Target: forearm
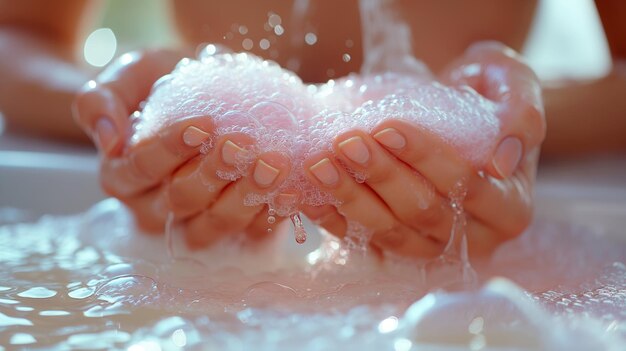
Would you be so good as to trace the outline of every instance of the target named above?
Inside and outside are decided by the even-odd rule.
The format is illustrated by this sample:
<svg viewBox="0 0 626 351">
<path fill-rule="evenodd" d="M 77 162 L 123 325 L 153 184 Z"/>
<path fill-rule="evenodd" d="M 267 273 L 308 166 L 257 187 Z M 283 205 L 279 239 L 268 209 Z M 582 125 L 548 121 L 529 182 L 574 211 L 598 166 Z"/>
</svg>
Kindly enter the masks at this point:
<svg viewBox="0 0 626 351">
<path fill-rule="evenodd" d="M 52 41 L 21 29 L 6 27 L 0 29 L 0 99 L 0 109 L 5 119 L 7 129 L 61 138 L 78 139 L 86 140 L 84 135 L 73 122 L 71 115 L 71 104 L 76 91 L 89 79 L 90 73 L 80 68 L 74 63 L 72 50 L 58 45 Z"/>
<path fill-rule="evenodd" d="M 626 75 L 623 69 L 615 69 L 611 74 L 601 79 L 590 82 L 573 84 L 557 88 L 544 88 L 544 94 L 547 123 L 547 136 L 542 148 L 542 156 L 547 158 L 563 156 L 572 156 L 586 153 L 603 152 L 626 152 Z"/>
</svg>

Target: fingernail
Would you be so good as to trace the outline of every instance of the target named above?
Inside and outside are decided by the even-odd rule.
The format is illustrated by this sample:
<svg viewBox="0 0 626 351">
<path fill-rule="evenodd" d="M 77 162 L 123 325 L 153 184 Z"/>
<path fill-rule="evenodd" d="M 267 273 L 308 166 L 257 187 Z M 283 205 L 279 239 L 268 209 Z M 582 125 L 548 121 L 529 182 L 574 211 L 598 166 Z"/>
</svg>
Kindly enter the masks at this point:
<svg viewBox="0 0 626 351">
<path fill-rule="evenodd" d="M 223 144 L 222 151 L 222 159 L 224 163 L 232 165 L 236 164 L 237 159 L 239 155 L 245 153 L 245 150 L 236 144 L 229 140 L 228 140 Z"/>
<path fill-rule="evenodd" d="M 507 137 L 501 142 L 496 151 L 492 163 L 494 167 L 501 177 L 506 178 L 512 175 L 521 160 L 523 148 L 521 141 L 515 137 Z"/>
<path fill-rule="evenodd" d="M 208 139 L 210 135 L 202 130 L 194 126 L 190 126 L 186 128 L 183 134 L 183 140 L 186 145 L 193 147 L 199 146 Z"/>
<path fill-rule="evenodd" d="M 351 160 L 357 163 L 361 164 L 365 164 L 370 159 L 370 155 L 369 151 L 367 147 L 364 143 L 361 137 L 355 136 L 344 141 L 338 144 L 339 147 L 343 154 Z"/>
<path fill-rule="evenodd" d="M 373 136 L 375 139 L 386 147 L 392 149 L 400 150 L 406 146 L 406 140 L 396 129 L 392 128 L 387 128 L 377 133 Z"/>
<path fill-rule="evenodd" d="M 325 158 L 320 161 L 314 165 L 309 168 L 313 175 L 321 182 L 326 185 L 331 185 L 336 184 L 339 180 L 339 176 L 338 172 L 331 162 L 328 158 Z"/>
<path fill-rule="evenodd" d="M 253 176 L 256 183 L 262 187 L 269 187 L 276 179 L 280 173 L 279 169 L 274 168 L 262 160 L 258 159 Z"/>
<path fill-rule="evenodd" d="M 115 128 L 111 120 L 106 117 L 101 117 L 97 122 L 95 126 L 95 140 L 97 145 L 100 150 L 107 154 L 114 148 L 118 140 L 118 136 L 115 130 Z"/>
</svg>

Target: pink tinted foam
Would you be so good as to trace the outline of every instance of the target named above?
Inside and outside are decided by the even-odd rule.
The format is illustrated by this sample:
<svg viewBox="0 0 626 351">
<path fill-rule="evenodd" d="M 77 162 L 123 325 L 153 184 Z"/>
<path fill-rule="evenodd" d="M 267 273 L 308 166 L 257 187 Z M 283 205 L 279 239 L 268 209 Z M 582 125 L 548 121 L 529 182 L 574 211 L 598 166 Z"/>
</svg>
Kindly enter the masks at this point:
<svg viewBox="0 0 626 351">
<path fill-rule="evenodd" d="M 468 87 L 451 87 L 443 85 L 426 76 L 413 76 L 390 73 L 372 76 L 353 75 L 321 85 L 306 85 L 294 74 L 273 63 L 249 54 L 232 54 L 228 53 L 202 57 L 198 60 L 184 59 L 174 71 L 156 83 L 136 125 L 135 141 L 153 134 L 173 121 L 190 116 L 204 115 L 216 121 L 215 138 L 233 132 L 245 133 L 256 139 L 255 153 L 278 151 L 289 157 L 293 164 L 291 174 L 278 190 L 266 196 L 250 195 L 248 203 L 265 202 L 277 208 L 280 215 L 286 215 L 294 209 L 281 210 L 273 203 L 274 195 L 284 191 L 301 193 L 301 203 L 313 205 L 333 203 L 333 199 L 306 181 L 302 164 L 308 156 L 325 151 L 331 151 L 332 140 L 339 134 L 355 128 L 369 132 L 385 119 L 400 119 L 414 123 L 435 133 L 458 150 L 461 155 L 478 167 L 483 164 L 491 152 L 499 129 L 499 120 L 495 114 L 496 106 Z"/>
</svg>

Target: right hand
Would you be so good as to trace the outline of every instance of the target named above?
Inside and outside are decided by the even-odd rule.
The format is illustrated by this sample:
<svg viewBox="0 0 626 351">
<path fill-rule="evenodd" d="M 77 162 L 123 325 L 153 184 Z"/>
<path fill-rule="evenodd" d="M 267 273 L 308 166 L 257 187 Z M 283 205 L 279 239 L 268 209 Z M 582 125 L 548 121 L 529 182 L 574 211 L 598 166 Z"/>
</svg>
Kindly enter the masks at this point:
<svg viewBox="0 0 626 351">
<path fill-rule="evenodd" d="M 152 85 L 162 76 L 169 73 L 184 54 L 163 49 L 124 54 L 108 67 L 93 81 L 88 82 L 75 99 L 74 112 L 76 121 L 93 140 L 101 154 L 100 180 L 105 192 L 123 202 L 133 213 L 140 228 L 148 232 L 163 232 L 169 213 L 173 213 L 182 226 L 186 240 L 192 248 L 207 246 L 227 234 L 244 231 L 254 238 L 266 238 L 267 229 L 276 229 L 279 222 L 268 224 L 264 205 L 244 206 L 243 199 L 246 194 L 267 192 L 279 185 L 287 176 L 289 164 L 283 156 L 276 154 L 257 155 L 252 177 L 243 177 L 232 183 L 216 176 L 216 169 L 234 169 L 233 158 L 254 141 L 244 135 L 228 135 L 214 141 L 214 147 L 205 155 L 200 154 L 201 145 L 210 138 L 214 127 L 212 119 L 207 116 L 193 116 L 178 120 L 138 143 L 130 145 L 133 130 L 130 116 L 149 95 Z"/>
</svg>

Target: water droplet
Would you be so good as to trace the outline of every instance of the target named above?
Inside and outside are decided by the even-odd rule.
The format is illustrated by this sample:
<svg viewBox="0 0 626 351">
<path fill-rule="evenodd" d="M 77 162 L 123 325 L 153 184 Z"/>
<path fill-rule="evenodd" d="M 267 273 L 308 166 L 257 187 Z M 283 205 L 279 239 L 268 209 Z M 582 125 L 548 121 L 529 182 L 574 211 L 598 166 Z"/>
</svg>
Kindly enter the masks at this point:
<svg viewBox="0 0 626 351">
<path fill-rule="evenodd" d="M 269 15 L 268 20 L 268 24 L 273 28 L 281 24 L 282 22 L 282 18 L 278 15 L 274 13 L 273 13 Z"/>
<path fill-rule="evenodd" d="M 352 48 L 354 46 L 354 42 L 351 40 L 349 39 L 345 41 L 345 46 L 348 48 Z"/>
<path fill-rule="evenodd" d="M 247 38 L 242 41 L 242 47 L 246 50 L 250 50 L 252 49 L 254 44 L 252 40 L 248 38 Z"/>
<path fill-rule="evenodd" d="M 342 57 L 342 60 L 345 62 L 349 62 L 351 60 L 351 56 L 347 53 L 344 53 Z"/>
<path fill-rule="evenodd" d="M 95 292 L 94 288 L 83 287 L 69 292 L 68 296 L 74 299 L 82 299 L 86 298 L 90 296 Z"/>
<path fill-rule="evenodd" d="M 305 35 L 305 40 L 306 44 L 310 45 L 314 45 L 317 41 L 318 39 L 315 33 L 310 32 Z"/>
<path fill-rule="evenodd" d="M 42 299 L 47 298 L 53 297 L 58 293 L 55 291 L 51 290 L 44 287 L 35 287 L 24 291 L 18 294 L 18 296 L 28 298 Z"/>
<path fill-rule="evenodd" d="M 70 312 L 61 310 L 45 310 L 47 311 L 43 311 L 39 312 L 39 315 L 42 316 L 65 316 L 70 315 Z"/>
<path fill-rule="evenodd" d="M 17 333 L 13 335 L 12 336 L 10 340 L 10 344 L 15 345 L 24 345 L 29 344 L 36 343 L 36 340 L 32 335 L 24 333 Z"/>
<path fill-rule="evenodd" d="M 261 39 L 259 43 L 259 47 L 263 50 L 265 50 L 269 49 L 270 45 L 270 43 L 268 39 Z"/>
<path fill-rule="evenodd" d="M 275 209 L 271 208 L 268 211 L 268 215 L 270 216 L 274 216 L 276 213 Z"/>
<path fill-rule="evenodd" d="M 277 219 L 273 216 L 269 216 L 267 220 L 268 223 L 270 224 L 274 224 L 276 220 Z"/>
<path fill-rule="evenodd" d="M 274 27 L 274 33 L 278 36 L 282 36 L 280 35 L 284 34 L 284 28 L 280 25 L 278 25 Z"/>
<path fill-rule="evenodd" d="M 244 35 L 248 33 L 248 29 L 247 26 L 241 25 L 240 27 L 239 25 L 238 32 L 242 35 Z"/>
<path fill-rule="evenodd" d="M 307 234 L 301 219 L 299 213 L 295 213 L 290 216 L 290 218 L 294 226 L 294 229 L 295 239 L 298 244 L 302 244 L 306 241 L 307 237 Z"/>
<path fill-rule="evenodd" d="M 378 328 L 379 332 L 384 334 L 387 333 L 391 332 L 397 329 L 399 323 L 398 318 L 394 316 L 390 316 L 379 323 Z"/>
<path fill-rule="evenodd" d="M 32 322 L 27 319 L 21 318 L 16 318 L 8 316 L 0 312 L 0 327 L 13 326 L 32 326 L 33 324 Z"/>
<path fill-rule="evenodd" d="M 171 338 L 173 343 L 178 347 L 182 347 L 186 346 L 187 342 L 187 337 L 185 331 L 182 329 L 176 329 L 172 334 Z"/>
</svg>

